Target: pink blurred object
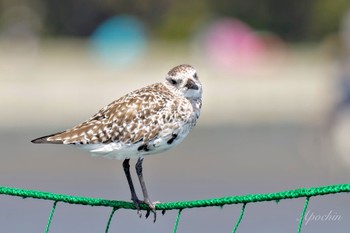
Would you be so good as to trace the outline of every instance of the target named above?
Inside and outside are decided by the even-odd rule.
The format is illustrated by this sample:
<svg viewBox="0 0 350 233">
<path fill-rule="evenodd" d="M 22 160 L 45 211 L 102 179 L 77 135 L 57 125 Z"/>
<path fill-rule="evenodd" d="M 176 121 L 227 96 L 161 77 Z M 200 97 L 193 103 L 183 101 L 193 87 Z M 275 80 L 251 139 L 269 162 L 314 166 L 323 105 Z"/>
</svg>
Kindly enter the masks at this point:
<svg viewBox="0 0 350 233">
<path fill-rule="evenodd" d="M 265 45 L 264 40 L 259 37 L 252 29 L 239 20 L 226 18 L 217 21 L 210 25 L 207 31 L 204 42 L 207 55 L 211 60 L 213 62 L 221 68 L 227 69 L 230 71 L 238 71 L 244 69 L 250 69 L 251 67 L 259 64 L 264 54 L 267 50 L 268 45 Z"/>
</svg>

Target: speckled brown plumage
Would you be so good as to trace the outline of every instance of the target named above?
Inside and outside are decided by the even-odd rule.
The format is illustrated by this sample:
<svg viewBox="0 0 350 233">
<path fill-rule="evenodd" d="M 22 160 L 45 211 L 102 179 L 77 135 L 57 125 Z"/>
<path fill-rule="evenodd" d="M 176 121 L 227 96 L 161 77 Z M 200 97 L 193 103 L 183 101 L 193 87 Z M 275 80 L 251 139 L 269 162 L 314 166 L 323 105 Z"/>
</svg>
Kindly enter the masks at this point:
<svg viewBox="0 0 350 233">
<path fill-rule="evenodd" d="M 135 150 L 135 157 L 155 153 L 160 152 L 168 148 L 158 147 L 163 144 L 159 139 L 172 142 L 177 140 L 181 141 L 195 124 L 200 112 L 201 104 L 201 90 L 192 90 L 194 85 L 201 88 L 197 75 L 193 68 L 188 65 L 180 65 L 170 70 L 167 75 L 165 82 L 153 84 L 143 88 L 134 91 L 114 101 L 102 109 L 88 120 L 68 130 L 36 139 L 31 142 L 38 143 L 68 144 L 79 145 L 86 148 L 93 153 L 108 155 L 107 157 L 125 158 L 130 156 L 125 155 L 111 156 L 111 152 L 122 153 L 124 149 Z M 191 96 L 187 97 L 186 94 L 199 92 L 192 98 Z M 106 147 L 102 144 L 110 144 L 114 147 Z M 179 137 L 172 139 L 173 135 L 179 135 Z M 172 143 L 168 143 L 170 149 Z M 128 151 L 127 155 L 133 151 Z"/>
<path fill-rule="evenodd" d="M 86 144 L 107 143 L 115 141 L 126 143 L 135 143 L 140 141 L 147 142 L 154 139 L 164 127 L 169 127 L 175 121 L 185 121 L 191 113 L 189 107 L 189 103 L 177 99 L 162 83 L 158 83 L 135 91 L 113 102 L 101 110 L 87 121 L 72 128 L 64 132 L 46 138 L 48 142 L 57 142 L 65 144 Z"/>
</svg>

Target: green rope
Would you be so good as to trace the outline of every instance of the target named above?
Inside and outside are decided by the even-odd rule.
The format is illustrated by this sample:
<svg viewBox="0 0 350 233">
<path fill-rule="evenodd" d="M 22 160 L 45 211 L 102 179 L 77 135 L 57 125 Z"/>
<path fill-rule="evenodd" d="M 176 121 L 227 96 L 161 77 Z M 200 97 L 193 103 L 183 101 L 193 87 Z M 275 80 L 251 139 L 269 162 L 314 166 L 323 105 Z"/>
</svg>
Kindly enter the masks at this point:
<svg viewBox="0 0 350 233">
<path fill-rule="evenodd" d="M 235 233 L 237 231 L 239 224 L 240 224 L 243 217 L 246 205 L 246 203 L 244 203 L 241 210 L 240 215 L 236 223 L 232 232 L 233 233 Z"/>
<path fill-rule="evenodd" d="M 176 219 L 174 226 L 173 233 L 176 233 L 178 228 L 178 225 L 180 218 L 182 210 L 183 209 L 179 209 Z"/>
<path fill-rule="evenodd" d="M 304 188 L 280 192 L 263 194 L 251 194 L 240 196 L 234 196 L 217 198 L 202 200 L 175 202 L 160 203 L 156 205 L 156 210 L 169 210 L 178 209 L 195 208 L 213 206 L 218 206 L 247 203 L 256 202 L 268 201 L 297 198 L 332 194 L 350 192 L 350 184 L 339 184 L 335 185 L 311 188 Z M 0 187 L 0 194 L 15 196 L 19 196 L 25 198 L 32 198 L 48 200 L 73 204 L 96 206 L 102 206 L 116 208 L 131 209 L 135 209 L 134 203 L 115 200 L 108 200 L 97 198 L 91 198 L 75 196 L 71 196 L 46 192 L 5 187 Z M 149 210 L 148 205 L 142 204 L 140 209 Z"/>
<path fill-rule="evenodd" d="M 309 202 L 310 197 L 306 197 L 305 203 L 303 209 L 299 222 L 298 231 L 298 233 L 302 232 L 301 231 L 302 225 L 305 215 Z"/>
<path fill-rule="evenodd" d="M 244 215 L 245 207 L 247 203 L 268 201 L 275 201 L 277 202 L 283 199 L 288 199 L 306 197 L 306 199 L 299 223 L 298 233 L 301 231 L 303 221 L 308 205 L 310 197 L 322 195 L 326 195 L 340 193 L 350 193 L 350 184 L 340 184 L 336 185 L 310 188 L 303 188 L 274 193 L 260 194 L 251 194 L 240 196 L 234 196 L 201 200 L 176 202 L 160 203 L 156 205 L 156 210 L 170 210 L 177 209 L 178 212 L 174 227 L 173 233 L 177 232 L 179 222 L 182 210 L 188 208 L 195 208 L 213 206 L 220 206 L 236 204 L 243 204 L 240 215 L 236 223 L 232 232 L 235 233 Z M 56 206 L 58 202 L 63 202 L 71 204 L 111 207 L 113 208 L 108 220 L 105 233 L 108 233 L 112 218 L 116 210 L 120 208 L 127 209 L 135 209 L 134 203 L 130 202 L 111 200 L 64 195 L 65 194 L 57 194 L 46 192 L 5 187 L 0 187 L 0 194 L 14 196 L 18 196 L 24 198 L 32 198 L 55 201 L 54 202 L 48 221 L 45 232 L 48 233 Z M 144 204 L 141 204 L 141 209 L 145 210 L 149 210 L 148 206 Z"/>
<path fill-rule="evenodd" d="M 57 201 L 55 201 L 52 207 L 48 220 L 46 227 L 45 233 L 48 233 L 50 228 L 51 223 L 53 215 L 55 211 L 57 203 Z"/>
<path fill-rule="evenodd" d="M 118 208 L 113 208 L 108 220 L 106 228 L 105 233 L 108 233 L 111 221 L 115 212 L 117 209 Z"/>
</svg>

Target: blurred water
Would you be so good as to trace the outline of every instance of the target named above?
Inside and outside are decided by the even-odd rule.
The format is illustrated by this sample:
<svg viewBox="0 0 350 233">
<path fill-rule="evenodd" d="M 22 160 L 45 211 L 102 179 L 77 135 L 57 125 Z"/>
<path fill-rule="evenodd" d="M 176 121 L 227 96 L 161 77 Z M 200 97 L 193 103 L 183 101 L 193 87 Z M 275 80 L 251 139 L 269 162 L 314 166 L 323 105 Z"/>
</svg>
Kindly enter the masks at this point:
<svg viewBox="0 0 350 233">
<path fill-rule="evenodd" d="M 160 155 L 146 158 L 144 164 L 144 174 L 152 200 L 172 201 L 211 198 L 232 195 L 281 191 L 287 189 L 349 182 L 350 170 L 333 158 L 332 153 L 322 135 L 323 131 L 319 128 L 302 125 L 279 125 L 243 126 L 230 125 L 218 127 L 197 127 L 183 143 L 175 149 Z M 66 127 L 56 129 L 32 128 L 5 130 L 0 131 L 0 144 L 2 151 L 0 158 L 0 185 L 76 195 L 123 200 L 129 200 L 129 192 L 120 161 L 89 157 L 86 153 L 68 146 L 52 145 L 36 145 L 29 143 L 31 139 Z M 303 207 L 304 199 L 282 201 L 278 204 L 272 202 L 249 204 L 239 230 L 241 232 L 280 232 L 296 232 L 300 213 Z M 0 220 L 1 232 L 44 232 L 52 202 L 1 196 L 0 201 Z M 52 223 L 51 232 L 103 232 L 111 209 L 69 205 L 59 203 Z M 231 232 L 239 213 L 241 206 L 235 205 L 222 208 L 209 208 L 184 210 L 179 227 L 178 232 Z M 312 221 L 303 227 L 305 232 L 347 232 L 349 227 L 350 209 L 349 194 L 341 194 L 331 196 L 312 198 L 308 209 L 316 214 L 323 215 L 331 211 L 341 216 L 341 221 Z M 163 216 L 159 215 L 157 222 L 153 224 L 151 220 L 139 219 L 134 211 L 126 210 L 117 210 L 112 222 L 110 232 L 171 232 L 176 216 L 176 211 L 169 211 Z"/>
</svg>

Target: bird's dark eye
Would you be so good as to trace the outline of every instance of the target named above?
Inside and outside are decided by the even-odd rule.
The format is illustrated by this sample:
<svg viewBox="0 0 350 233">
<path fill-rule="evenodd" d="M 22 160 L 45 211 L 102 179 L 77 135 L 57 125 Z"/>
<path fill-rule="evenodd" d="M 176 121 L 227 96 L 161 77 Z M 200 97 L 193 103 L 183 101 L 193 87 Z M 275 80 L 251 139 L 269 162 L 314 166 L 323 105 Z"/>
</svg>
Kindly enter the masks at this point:
<svg viewBox="0 0 350 233">
<path fill-rule="evenodd" d="M 179 81 L 173 78 L 169 78 L 168 80 L 172 85 L 176 85 L 180 82 Z"/>
<path fill-rule="evenodd" d="M 182 81 L 182 79 L 181 78 L 177 78 L 177 80 L 175 77 L 169 76 L 166 78 L 169 83 L 173 85 L 179 85 Z"/>
<path fill-rule="evenodd" d="M 193 76 L 193 78 L 197 79 L 198 81 L 198 77 L 196 72 Z"/>
</svg>

